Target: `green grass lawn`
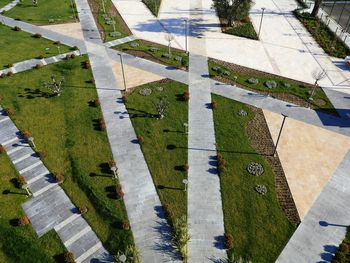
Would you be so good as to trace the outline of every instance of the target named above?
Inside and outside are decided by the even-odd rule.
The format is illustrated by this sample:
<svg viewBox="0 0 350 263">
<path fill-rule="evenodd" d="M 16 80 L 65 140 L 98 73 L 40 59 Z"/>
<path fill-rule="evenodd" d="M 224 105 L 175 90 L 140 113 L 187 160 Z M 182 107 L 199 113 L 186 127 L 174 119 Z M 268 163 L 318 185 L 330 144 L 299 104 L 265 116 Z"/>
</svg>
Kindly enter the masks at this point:
<svg viewBox="0 0 350 263">
<path fill-rule="evenodd" d="M 250 22 L 243 23 L 236 26 L 228 29 L 224 29 L 224 31 L 223 32 L 228 34 L 235 35 L 241 37 L 249 38 L 250 39 L 257 40 L 258 38 L 257 34 L 253 26 L 252 22 L 248 21 Z"/>
<path fill-rule="evenodd" d="M 343 41 L 332 32 L 325 23 L 318 18 L 314 18 L 308 13 L 301 13 L 297 10 L 293 13 L 305 27 L 313 37 L 318 44 L 322 47 L 325 52 L 331 56 L 337 57 L 343 59 L 350 54 L 350 48 L 345 45 Z"/>
<path fill-rule="evenodd" d="M 58 50 L 57 45 L 53 42 L 49 40 L 42 38 L 34 38 L 31 34 L 21 31 L 15 31 L 11 28 L 0 24 L 0 69 L 5 68 L 9 64 L 11 64 L 25 60 L 40 57 L 38 56 L 48 57 L 53 56 L 58 54 Z M 69 52 L 70 48 L 64 45 L 59 45 L 61 53 Z M 50 48 L 50 50 L 46 51 L 45 48 Z"/>
<path fill-rule="evenodd" d="M 187 172 L 181 170 L 182 166 L 187 164 L 187 137 L 184 131 L 183 123 L 187 123 L 188 113 L 188 109 L 187 102 L 181 100 L 183 92 L 187 90 L 187 86 L 173 81 L 166 81 L 168 82 L 147 84 L 136 89 L 128 96 L 127 107 L 132 122 L 137 135 L 144 137 L 144 142 L 141 146 L 147 163 L 151 173 L 161 201 L 163 205 L 168 204 L 171 208 L 175 219 L 187 214 L 187 201 L 186 192 L 183 191 L 183 185 L 182 180 L 187 178 Z M 166 116 L 159 120 L 151 116 L 157 113 L 153 104 L 154 101 L 161 97 L 166 97 L 170 104 Z M 147 96 L 143 96 L 139 94 L 139 89 L 148 88 L 152 89 L 151 95 Z M 157 91 L 155 87 L 164 87 L 162 92 Z"/>
<path fill-rule="evenodd" d="M 1 8 L 5 6 L 11 2 L 10 0 L 0 0 L 0 8 Z"/>
<path fill-rule="evenodd" d="M 95 87 L 91 83 L 92 77 L 91 70 L 82 68 L 82 62 L 87 60 L 86 56 L 46 66 L 40 69 L 28 71 L 8 77 L 0 79 L 0 95 L 3 99 L 1 103 L 3 107 L 12 107 L 15 112 L 14 120 L 18 128 L 29 130 L 35 138 L 38 150 L 44 153 L 43 161 L 51 171 L 61 172 L 66 179 L 62 186 L 68 195 L 77 206 L 86 205 L 89 210 L 84 216 L 110 252 L 114 254 L 133 242 L 131 231 L 121 229 L 120 224 L 127 216 L 124 205 L 123 200 L 115 200 L 114 187 L 116 183 L 112 178 L 107 163 L 112 157 L 106 131 L 100 131 L 98 125 L 98 119 L 102 117 L 100 108 L 89 105 L 89 101 L 97 98 Z M 51 75 L 61 76 L 65 76 L 64 89 L 60 97 L 50 97 L 50 92 L 43 86 L 42 81 L 49 81 Z"/>
<path fill-rule="evenodd" d="M 6 11 L 6 16 L 12 17 L 12 18 L 38 25 L 55 24 L 72 22 L 76 22 L 75 21 L 71 4 L 71 0 L 61 0 L 58 4 L 57 0 L 38 0 L 38 6 L 33 5 L 33 0 L 22 0 L 17 6 L 7 12 Z M 77 14 L 75 9 L 75 15 Z"/>
<path fill-rule="evenodd" d="M 171 48 L 171 57 L 168 56 L 168 47 L 161 45 L 140 40 L 136 40 L 131 42 L 116 46 L 115 49 L 123 51 L 127 53 L 157 62 L 163 64 L 172 66 L 178 68 L 188 68 L 188 55 L 183 51 Z"/>
<path fill-rule="evenodd" d="M 301 84 L 300 82 L 295 81 L 276 76 L 268 76 L 261 73 L 251 74 L 243 73 L 235 71 L 226 67 L 221 63 L 213 61 L 215 60 L 210 59 L 208 63 L 209 65 L 209 72 L 211 77 L 219 77 L 224 80 L 228 80 L 231 84 L 236 83 L 243 87 L 259 92 L 268 93 L 272 95 L 277 94 L 286 94 L 291 95 L 303 102 L 304 106 L 308 105 L 309 102 L 312 108 L 319 109 L 331 113 L 336 113 L 334 107 L 321 88 L 316 88 L 314 96 L 312 101 L 308 100 L 312 91 L 313 87 L 312 85 Z M 266 82 L 271 80 L 275 82 L 277 86 L 271 89 L 267 87 Z M 255 84 L 250 84 L 248 80 L 252 78 L 257 79 L 259 83 Z M 292 101 L 293 103 L 298 104 L 298 101 Z M 221 68 L 218 72 L 217 68 Z"/>
<path fill-rule="evenodd" d="M 54 259 L 58 260 L 65 251 L 64 247 L 54 230 L 51 231 L 40 238 L 38 238 L 34 230 L 30 225 L 24 226 L 17 226 L 15 225 L 18 218 L 25 215 L 20 205 L 28 200 L 24 190 L 15 187 L 13 181 L 18 175 L 11 163 L 6 154 L 0 154 L 0 169 L 1 173 L 0 180 L 0 237 L 0 262 L 14 263 L 21 262 L 54 262 Z"/>
<path fill-rule="evenodd" d="M 275 189 L 275 180 L 274 175 L 268 162 L 263 156 L 257 154 L 251 144 L 246 132 L 248 122 L 253 118 L 253 111 L 243 104 L 213 94 L 213 99 L 218 105 L 214 112 L 214 117 L 217 151 L 223 155 L 226 162 L 226 171 L 220 175 L 222 202 L 223 201 L 225 231 L 233 236 L 234 244 L 233 251 L 235 256 L 249 257 L 253 262 L 266 263 L 274 262 L 294 231 L 294 227 L 288 220 L 281 208 L 278 202 Z M 265 171 L 263 175 L 255 177 L 251 175 L 246 171 L 246 166 L 251 162 L 257 162 L 263 165 Z M 254 190 L 257 184 L 265 185 L 268 190 L 266 195 L 260 195 Z M 241 109 L 245 110 L 249 114 L 246 116 L 239 116 L 238 113 Z"/>
<path fill-rule="evenodd" d="M 161 3 L 161 0 L 142 0 L 142 1 L 148 8 L 152 13 L 153 15 L 157 17 L 158 15 Z"/>
<path fill-rule="evenodd" d="M 129 30 L 119 14 L 115 8 L 111 0 L 104 0 L 105 6 L 105 13 L 103 7 L 102 0 L 89 0 L 90 7 L 92 7 L 92 10 L 96 23 L 100 29 L 102 39 L 106 42 L 109 41 L 125 37 L 131 34 L 130 30 Z M 115 23 L 115 29 L 116 33 L 114 33 L 113 23 Z"/>
</svg>

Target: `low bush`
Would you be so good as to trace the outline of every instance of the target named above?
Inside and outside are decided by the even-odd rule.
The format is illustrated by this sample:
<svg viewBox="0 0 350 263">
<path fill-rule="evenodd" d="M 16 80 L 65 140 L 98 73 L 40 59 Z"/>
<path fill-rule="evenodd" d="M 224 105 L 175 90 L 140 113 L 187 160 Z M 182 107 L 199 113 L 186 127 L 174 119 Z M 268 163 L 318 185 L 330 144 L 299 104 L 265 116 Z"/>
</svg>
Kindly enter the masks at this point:
<svg viewBox="0 0 350 263">
<path fill-rule="evenodd" d="M 212 101 L 211 104 L 211 108 L 213 109 L 217 109 L 217 105 L 218 106 L 216 101 Z"/>
<path fill-rule="evenodd" d="M 269 80 L 265 82 L 265 86 L 270 89 L 272 89 L 277 87 L 277 85 L 276 81 L 272 80 Z"/>
<path fill-rule="evenodd" d="M 43 36 L 41 34 L 37 33 L 36 33 L 32 36 L 35 38 L 41 38 Z"/>
<path fill-rule="evenodd" d="M 188 232 L 187 219 L 185 216 L 180 217 L 182 218 L 176 219 L 175 218 L 174 225 L 173 242 L 179 252 L 184 260 L 187 260 L 188 255 L 187 244 L 190 239 L 190 236 Z"/>
<path fill-rule="evenodd" d="M 39 69 L 43 67 L 43 65 L 41 64 L 36 64 L 34 67 L 34 69 Z"/>
<path fill-rule="evenodd" d="M 18 221 L 18 225 L 20 226 L 24 226 L 29 224 L 29 220 L 27 216 L 23 216 L 19 218 Z"/>
<path fill-rule="evenodd" d="M 75 261 L 74 256 L 72 252 L 66 252 L 64 255 L 64 262 L 67 263 L 75 263 Z"/>
<path fill-rule="evenodd" d="M 59 41 L 55 41 L 54 44 L 56 45 L 60 45 L 62 43 Z"/>
<path fill-rule="evenodd" d="M 138 140 L 139 144 L 143 144 L 144 142 L 145 141 L 143 136 L 138 136 Z"/>
<path fill-rule="evenodd" d="M 188 101 L 190 99 L 190 95 L 188 91 L 185 91 L 183 94 L 183 99 L 184 101 Z"/>
<path fill-rule="evenodd" d="M 259 83 L 259 80 L 256 78 L 250 78 L 246 81 L 250 84 L 255 85 Z"/>
<path fill-rule="evenodd" d="M 187 172 L 189 169 L 189 165 L 187 163 L 182 166 L 182 171 Z"/>
<path fill-rule="evenodd" d="M 122 186 L 119 184 L 117 184 L 115 188 L 116 195 L 118 199 L 123 199 L 124 195 L 124 193 L 122 189 Z"/>
<path fill-rule="evenodd" d="M 129 221 L 125 219 L 124 221 L 123 219 L 122 225 L 122 229 L 125 230 L 130 230 L 130 225 Z"/>
<path fill-rule="evenodd" d="M 88 209 L 86 205 L 83 205 L 79 206 L 79 212 L 80 214 L 84 214 L 87 213 Z"/>
<path fill-rule="evenodd" d="M 339 250 L 340 252 L 344 253 L 348 253 L 349 252 L 349 248 L 348 244 L 344 243 L 342 243 L 341 245 L 340 243 Z"/>
<path fill-rule="evenodd" d="M 101 131 L 105 131 L 106 130 L 106 126 L 105 122 L 103 118 L 100 118 L 98 122 L 99 122 L 99 128 Z"/>
<path fill-rule="evenodd" d="M 15 31 L 21 31 L 21 28 L 17 26 L 16 26 L 12 29 Z"/>
<path fill-rule="evenodd" d="M 339 251 L 335 253 L 334 259 L 340 261 L 341 263 L 344 259 L 345 260 L 346 257 L 345 254 Z"/>
<path fill-rule="evenodd" d="M 17 181 L 19 189 L 20 188 L 22 188 L 22 186 L 26 184 L 26 181 L 24 176 L 20 175 L 19 177 L 18 175 Z"/>
<path fill-rule="evenodd" d="M 32 133 L 30 131 L 26 130 L 22 130 L 21 133 L 24 138 L 28 140 L 31 136 L 32 138 Z"/>
<path fill-rule="evenodd" d="M 11 62 L 10 64 L 7 64 L 6 67 L 9 68 L 13 67 L 14 66 Z"/>
<path fill-rule="evenodd" d="M 44 59 L 44 55 L 42 54 L 41 54 L 36 58 L 39 59 Z"/>
<path fill-rule="evenodd" d="M 89 60 L 87 60 L 83 62 L 83 68 L 88 69 L 92 68 L 91 67 L 91 64 Z"/>
<path fill-rule="evenodd" d="M 38 157 L 42 159 L 43 158 L 45 158 L 46 154 L 44 151 L 37 151 L 36 153 Z"/>
<path fill-rule="evenodd" d="M 94 99 L 93 102 L 94 107 L 99 107 L 101 104 L 99 99 L 97 98 L 98 99 Z"/>
<path fill-rule="evenodd" d="M 115 160 L 112 160 L 108 161 L 109 168 L 116 167 L 116 163 Z"/>
<path fill-rule="evenodd" d="M 225 234 L 225 248 L 229 250 L 233 248 L 234 244 L 234 242 L 233 238 L 231 234 Z"/>
<path fill-rule="evenodd" d="M 8 71 L 6 75 L 7 76 L 9 77 L 13 75 L 13 72 L 12 71 Z"/>
<path fill-rule="evenodd" d="M 61 183 L 64 182 L 65 178 L 64 177 L 61 173 L 57 172 L 53 172 L 53 175 L 54 179 L 57 183 Z"/>
<path fill-rule="evenodd" d="M 126 103 L 127 103 L 128 99 L 128 96 L 127 95 L 123 95 L 122 98 L 123 102 Z"/>
<path fill-rule="evenodd" d="M 3 145 L 0 144 L 0 154 L 6 153 L 6 151 Z"/>
<path fill-rule="evenodd" d="M 10 107 L 8 107 L 4 109 L 5 112 L 7 116 L 11 116 L 10 117 L 15 115 L 15 114 L 14 110 Z"/>
</svg>

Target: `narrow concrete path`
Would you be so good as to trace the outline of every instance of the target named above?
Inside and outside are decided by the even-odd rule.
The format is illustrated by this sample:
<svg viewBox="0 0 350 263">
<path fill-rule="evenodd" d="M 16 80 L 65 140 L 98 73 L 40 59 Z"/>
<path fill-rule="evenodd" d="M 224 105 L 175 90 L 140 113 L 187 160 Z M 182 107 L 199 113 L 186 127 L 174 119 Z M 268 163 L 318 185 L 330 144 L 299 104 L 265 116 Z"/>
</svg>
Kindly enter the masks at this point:
<svg viewBox="0 0 350 263">
<path fill-rule="evenodd" d="M 80 53 L 79 51 L 72 51 L 74 52 L 70 52 L 42 59 L 31 59 L 19 62 L 13 64 L 13 67 L 0 70 L 0 76 L 3 74 L 8 74 L 6 73 L 11 72 L 14 74 L 33 69 L 36 65 L 40 65 L 43 66 L 55 63 L 62 61 L 66 59 L 66 56 L 73 54 L 79 57 Z"/>
<path fill-rule="evenodd" d="M 116 160 L 118 168 L 119 178 L 125 194 L 124 201 L 133 233 L 135 242 L 140 254 L 141 262 L 180 262 L 179 255 L 175 252 L 171 242 L 171 230 L 165 219 L 163 209 L 158 196 L 150 173 L 139 145 L 136 143 L 137 139 L 136 135 L 124 104 L 122 100 L 122 95 L 117 86 L 116 80 L 112 70 L 110 60 L 106 48 L 103 44 L 96 26 L 90 9 L 86 0 L 76 0 L 76 4 L 84 35 L 86 46 L 91 63 L 99 98 L 101 102 L 101 106 L 114 159 Z"/>
<path fill-rule="evenodd" d="M 0 9 L 0 13 L 8 11 L 15 7 L 17 4 L 21 2 L 21 0 L 15 0 L 11 2 L 5 6 L 1 8 Z"/>
<path fill-rule="evenodd" d="M 189 48 L 190 52 L 189 63 L 189 91 L 190 95 L 189 106 L 188 161 L 189 166 L 188 177 L 188 227 L 191 238 L 188 246 L 189 254 L 188 262 L 192 263 L 197 262 L 217 262 L 226 258 L 226 253 L 223 242 L 224 236 L 224 225 L 220 185 L 216 164 L 216 155 L 215 134 L 212 110 L 210 106 L 211 100 L 211 93 L 210 80 L 202 76 L 209 76 L 208 67 L 208 58 L 198 54 L 205 54 L 206 44 L 204 39 L 197 38 L 199 22 L 202 18 L 202 14 L 194 11 L 201 8 L 201 0 L 195 0 L 191 2 L 190 27 L 190 35 Z"/>
<path fill-rule="evenodd" d="M 350 150 L 345 156 L 342 162 L 338 167 L 332 177 L 322 191 L 318 198 L 301 223 L 296 231 L 293 235 L 280 255 L 276 262 L 283 263 L 293 263 L 297 258 L 299 263 L 320 262 L 330 262 L 339 245 L 344 238 L 346 233 L 346 229 L 350 224 L 350 207 L 348 203 L 350 199 L 350 178 L 349 174 L 350 168 Z"/>
<path fill-rule="evenodd" d="M 136 36 L 132 35 L 130 36 L 129 36 L 122 38 L 110 41 L 105 43 L 104 45 L 107 47 L 112 47 L 123 44 L 139 39 Z"/>
<path fill-rule="evenodd" d="M 77 209 L 59 185 L 54 180 L 52 175 L 42 162 L 37 154 L 33 150 L 25 139 L 21 137 L 20 132 L 0 106 L 0 144 L 4 146 L 9 157 L 20 175 L 23 175 L 30 190 L 33 194 L 33 198 L 23 204 L 22 206 L 38 236 L 42 236 L 54 228 L 60 237 L 67 250 L 72 252 L 77 263 L 94 261 L 113 262 L 112 257 L 103 247 L 101 242 L 85 220 L 80 215 Z M 75 226 L 78 223 L 81 228 Z"/>
</svg>

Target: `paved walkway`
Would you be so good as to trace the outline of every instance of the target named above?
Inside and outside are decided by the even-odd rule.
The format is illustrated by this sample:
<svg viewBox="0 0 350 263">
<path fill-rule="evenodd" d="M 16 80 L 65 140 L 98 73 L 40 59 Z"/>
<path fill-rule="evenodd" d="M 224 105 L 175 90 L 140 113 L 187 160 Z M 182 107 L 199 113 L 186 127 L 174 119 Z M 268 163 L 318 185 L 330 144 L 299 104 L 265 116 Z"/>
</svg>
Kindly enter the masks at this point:
<svg viewBox="0 0 350 263">
<path fill-rule="evenodd" d="M 350 167 L 350 152 L 348 152 L 342 162 L 339 166 L 302 222 L 294 234 L 289 241 L 276 262 L 283 263 L 293 263 L 297 258 L 299 263 L 320 262 L 330 262 L 339 245 L 344 238 L 346 233 L 346 229 L 350 224 L 350 208 L 348 204 L 350 197 L 350 179 L 349 175 Z"/>
<path fill-rule="evenodd" d="M 206 45 L 206 41 L 197 37 L 198 26 L 197 21 L 202 19 L 202 14 L 194 11 L 201 8 L 201 0 L 193 0 L 191 4 L 190 35 L 189 48 L 190 52 L 189 63 L 189 91 L 190 95 L 189 106 L 188 161 L 189 165 L 188 178 L 188 227 L 191 238 L 188 245 L 189 255 L 188 262 L 217 262 L 226 258 L 226 252 L 223 241 L 224 237 L 224 225 L 219 176 L 217 172 L 216 155 L 215 134 L 212 109 L 210 108 L 211 98 L 210 80 L 201 76 L 208 76 L 208 58 L 197 54 L 205 53 Z"/>
<path fill-rule="evenodd" d="M 15 7 L 17 4 L 21 2 L 21 0 L 15 0 L 11 2 L 5 6 L 1 8 L 0 9 L 0 13 L 8 11 Z"/>
<path fill-rule="evenodd" d="M 77 263 L 86 262 L 93 260 L 103 260 L 103 262 L 113 262 L 110 254 L 103 248 L 102 244 L 85 220 L 81 217 L 76 208 L 62 189 L 54 180 L 52 175 L 29 145 L 25 139 L 20 136 L 20 132 L 11 120 L 0 107 L 0 144 L 4 146 L 9 157 L 20 175 L 24 176 L 28 186 L 33 194 L 33 198 L 23 204 L 22 206 L 32 225 L 39 237 L 43 235 L 54 228 L 60 237 L 67 250 L 73 253 Z"/>
<path fill-rule="evenodd" d="M 133 41 L 137 39 L 138 38 L 132 35 L 130 36 L 129 36 L 122 38 L 110 41 L 105 43 L 104 45 L 107 47 L 112 47 L 126 43 Z"/>
<path fill-rule="evenodd" d="M 77 56 L 80 55 L 80 51 L 72 51 L 74 52 L 70 52 L 42 59 L 31 59 L 19 62 L 14 64 L 13 67 L 0 70 L 0 75 L 5 74 L 9 73 L 7 72 L 12 72 L 13 74 L 18 73 L 32 69 L 37 65 L 41 65 L 43 66 L 65 60 L 66 56 L 69 55 L 73 54 Z"/>
<path fill-rule="evenodd" d="M 119 178 L 125 194 L 124 201 L 133 233 L 136 246 L 140 253 L 141 262 L 180 262 L 171 244 L 171 230 L 166 221 L 163 210 L 150 173 L 141 150 L 139 144 L 135 142 L 137 138 L 122 99 L 122 94 L 118 89 L 116 80 L 111 67 L 110 59 L 101 39 L 88 4 L 86 0 L 76 0 L 76 4 L 84 35 L 86 46 L 90 59 L 103 114 L 107 129 L 108 136 L 114 158 L 118 164 Z"/>
</svg>

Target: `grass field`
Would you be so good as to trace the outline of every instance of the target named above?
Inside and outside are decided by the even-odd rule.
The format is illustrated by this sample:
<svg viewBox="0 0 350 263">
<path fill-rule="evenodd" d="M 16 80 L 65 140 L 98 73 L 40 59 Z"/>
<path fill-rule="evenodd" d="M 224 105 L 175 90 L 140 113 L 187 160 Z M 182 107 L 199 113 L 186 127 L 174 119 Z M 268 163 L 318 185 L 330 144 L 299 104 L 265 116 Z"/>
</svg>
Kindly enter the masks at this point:
<svg viewBox="0 0 350 263">
<path fill-rule="evenodd" d="M 11 2 L 10 0 L 0 0 L 0 8 L 1 8 L 5 6 Z"/>
<path fill-rule="evenodd" d="M 182 93 L 188 89 L 185 85 L 171 81 L 160 83 L 147 84 L 140 87 L 135 90 L 128 96 L 127 107 L 132 122 L 137 135 L 144 137 L 144 142 L 141 146 L 147 163 L 151 173 L 162 203 L 170 206 L 175 219 L 187 214 L 187 201 L 186 192 L 183 191 L 183 185 L 182 180 L 187 178 L 187 171 L 181 171 L 182 166 L 187 164 L 187 137 L 184 131 L 183 123 L 187 123 L 188 113 L 188 109 L 187 102 L 181 100 Z M 156 99 L 161 97 L 167 97 L 169 104 L 168 112 L 164 118 L 159 120 L 152 116 L 157 113 L 153 104 Z M 139 89 L 148 88 L 152 89 L 152 94 L 148 96 L 143 96 L 139 94 Z M 164 87 L 162 92 L 156 91 L 156 87 Z"/>
<path fill-rule="evenodd" d="M 43 161 L 51 171 L 61 172 L 66 179 L 62 186 L 68 195 L 77 206 L 86 205 L 89 210 L 84 216 L 110 252 L 114 254 L 133 242 L 131 231 L 120 229 L 121 221 L 127 218 L 123 201 L 115 199 L 114 188 L 116 182 L 112 179 L 107 162 L 112 159 L 112 156 L 106 132 L 99 129 L 98 120 L 102 115 L 100 108 L 91 106 L 89 101 L 97 98 L 95 87 L 91 84 L 92 76 L 90 69 L 82 69 L 82 63 L 87 60 L 86 56 L 46 66 L 38 70 L 33 70 L 0 79 L 0 95 L 3 99 L 1 103 L 3 107 L 12 107 L 15 112 L 14 120 L 18 128 L 29 130 L 35 138 L 38 150 L 44 153 Z M 42 81 L 49 81 L 51 75 L 61 76 L 65 76 L 64 88 L 60 97 L 51 97 L 49 91 L 43 87 Z"/>
<path fill-rule="evenodd" d="M 172 55 L 168 56 L 168 47 L 154 43 L 149 42 L 140 40 L 136 40 L 131 42 L 116 46 L 115 49 L 123 51 L 127 53 L 160 63 L 178 68 L 183 68 L 183 69 L 188 67 L 188 55 L 183 51 L 171 48 L 171 54 Z"/>
<path fill-rule="evenodd" d="M 142 0 L 142 1 L 148 8 L 153 14 L 153 15 L 157 17 L 158 15 L 161 3 L 161 0 Z"/>
<path fill-rule="evenodd" d="M 258 38 L 257 34 L 253 26 L 252 22 L 248 21 L 250 22 L 243 23 L 231 28 L 226 29 L 225 28 L 223 32 L 228 34 L 235 35 L 241 37 L 249 38 L 250 39 L 257 40 Z"/>
<path fill-rule="evenodd" d="M 66 251 L 64 247 L 54 230 L 51 231 L 39 239 L 30 225 L 24 226 L 15 226 L 17 219 L 25 214 L 20 205 L 25 202 L 27 198 L 24 190 L 15 187 L 13 181 L 18 175 L 11 163 L 6 154 L 0 154 L 0 169 L 1 173 L 0 180 L 0 192 L 1 196 L 0 201 L 0 262 L 12 263 L 23 262 L 54 262 L 54 260 L 61 259 L 60 255 Z"/>
<path fill-rule="evenodd" d="M 22 0 L 17 6 L 7 12 L 6 11 L 6 16 L 12 17 L 12 18 L 38 25 L 55 24 L 72 22 L 76 22 L 75 21 L 71 4 L 71 0 L 61 0 L 58 4 L 57 0 L 44 0 L 46 1 L 38 0 L 38 6 L 34 5 L 32 0 Z M 75 15 L 77 14 L 75 9 Z"/>
<path fill-rule="evenodd" d="M 223 204 L 225 231 L 233 236 L 233 251 L 235 256 L 249 257 L 252 262 L 267 263 L 274 262 L 294 231 L 294 226 L 290 223 L 279 205 L 276 194 L 275 187 L 274 175 L 269 164 L 263 156 L 256 154 L 255 150 L 252 146 L 246 132 L 248 123 L 253 117 L 253 111 L 243 104 L 215 95 L 213 95 L 213 99 L 217 104 L 217 109 L 214 110 L 214 117 L 217 151 L 223 155 L 226 162 L 226 171 L 220 175 L 221 191 Z M 264 169 L 264 174 L 260 176 L 251 176 L 246 170 L 246 166 L 251 162 L 257 162 L 263 165 Z M 257 184 L 265 185 L 268 190 L 266 195 L 260 195 L 254 190 Z M 246 116 L 239 116 L 238 113 L 241 109 L 245 110 L 249 114 Z"/>
<path fill-rule="evenodd" d="M 14 64 L 14 63 L 29 59 L 36 58 L 40 56 L 47 57 L 53 56 L 58 54 L 58 46 L 51 41 L 43 38 L 34 38 L 31 34 L 21 31 L 15 31 L 11 28 L 0 24 L 0 69 L 7 67 L 8 64 Z M 59 45 L 61 53 L 69 52 L 70 48 L 64 45 Z M 44 50 L 47 48 L 51 49 L 48 51 Z"/>
</svg>

